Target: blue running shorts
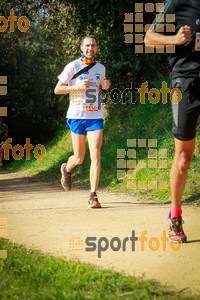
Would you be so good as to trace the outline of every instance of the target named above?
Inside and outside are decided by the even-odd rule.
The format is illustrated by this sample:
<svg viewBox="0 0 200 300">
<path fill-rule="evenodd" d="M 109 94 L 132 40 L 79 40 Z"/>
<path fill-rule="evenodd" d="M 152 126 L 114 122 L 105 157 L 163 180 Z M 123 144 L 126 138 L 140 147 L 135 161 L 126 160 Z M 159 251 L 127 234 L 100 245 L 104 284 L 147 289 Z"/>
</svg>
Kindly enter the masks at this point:
<svg viewBox="0 0 200 300">
<path fill-rule="evenodd" d="M 103 129 L 103 119 L 68 119 L 67 122 L 66 128 L 71 130 L 73 133 L 81 135 L 86 135 L 86 132 L 89 131 L 94 131 L 99 129 Z"/>
</svg>

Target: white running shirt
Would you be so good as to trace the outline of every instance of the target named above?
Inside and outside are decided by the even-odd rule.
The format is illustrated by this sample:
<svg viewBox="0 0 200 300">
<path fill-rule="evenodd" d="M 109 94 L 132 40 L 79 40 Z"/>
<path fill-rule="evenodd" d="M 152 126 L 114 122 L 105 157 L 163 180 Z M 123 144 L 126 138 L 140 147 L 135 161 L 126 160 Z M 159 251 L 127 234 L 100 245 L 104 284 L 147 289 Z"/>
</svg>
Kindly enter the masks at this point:
<svg viewBox="0 0 200 300">
<path fill-rule="evenodd" d="M 74 75 L 82 69 L 86 67 L 87 65 L 79 59 L 73 61 L 66 65 L 62 73 L 58 77 L 59 80 L 65 84 L 67 84 L 70 86 L 80 84 L 82 80 L 86 79 L 90 79 L 90 84 L 89 88 L 85 92 L 75 91 L 70 92 L 69 96 L 70 98 L 70 102 L 66 117 L 72 119 L 103 119 L 103 110 L 101 101 L 97 98 L 101 96 L 98 92 L 101 84 L 105 76 L 105 67 L 97 61 L 96 65 L 94 66 L 88 71 L 82 74 L 76 78 L 72 80 L 71 79 Z"/>
</svg>

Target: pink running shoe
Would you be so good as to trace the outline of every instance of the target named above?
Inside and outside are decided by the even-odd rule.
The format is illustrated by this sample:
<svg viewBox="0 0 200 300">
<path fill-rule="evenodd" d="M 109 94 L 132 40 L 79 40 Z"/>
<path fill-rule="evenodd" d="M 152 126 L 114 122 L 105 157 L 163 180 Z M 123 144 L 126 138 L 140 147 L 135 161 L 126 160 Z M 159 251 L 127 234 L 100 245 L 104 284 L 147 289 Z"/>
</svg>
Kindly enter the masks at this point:
<svg viewBox="0 0 200 300">
<path fill-rule="evenodd" d="M 182 242 L 186 242 L 187 241 L 187 237 L 184 232 L 182 226 L 182 225 L 184 222 L 182 219 L 182 217 L 178 217 L 171 219 L 171 213 L 170 211 L 167 217 L 167 223 L 169 226 L 169 234 L 168 234 L 170 239 L 174 241 Z"/>
</svg>

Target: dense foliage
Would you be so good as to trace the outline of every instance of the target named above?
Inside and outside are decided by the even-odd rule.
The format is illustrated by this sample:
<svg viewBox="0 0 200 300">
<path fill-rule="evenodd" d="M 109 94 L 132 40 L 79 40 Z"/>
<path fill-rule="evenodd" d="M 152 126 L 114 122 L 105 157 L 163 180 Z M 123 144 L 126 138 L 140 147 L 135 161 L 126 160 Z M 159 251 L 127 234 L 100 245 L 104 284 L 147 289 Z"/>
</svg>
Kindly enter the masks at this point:
<svg viewBox="0 0 200 300">
<path fill-rule="evenodd" d="M 134 53 L 134 44 L 124 44 L 124 14 L 134 12 L 134 1 L 121 1 L 113 0 L 107 1 L 93 0 L 81 1 L 75 0 L 63 1 L 47 0 L 33 1 L 24 0 L 10 1 L 6 0 L 0 3 L 0 15 L 9 18 L 11 8 L 17 17 L 26 16 L 30 21 L 30 29 L 24 33 L 19 31 L 16 21 L 14 32 L 10 32 L 9 26 L 4 32 L 0 32 L 0 75 L 8 76 L 8 96 L 1 96 L 1 106 L 8 106 L 8 117 L 6 121 L 10 129 L 10 134 L 13 138 L 13 142 L 23 143 L 26 137 L 30 137 L 34 144 L 52 136 L 59 125 L 65 123 L 65 114 L 67 107 L 67 96 L 56 96 L 53 91 L 57 81 L 57 76 L 68 62 L 80 56 L 80 41 L 82 36 L 86 34 L 94 34 L 99 43 L 98 60 L 106 66 L 107 76 L 111 81 L 111 89 L 117 88 L 122 92 L 127 88 L 137 86 L 142 82 L 162 75 L 166 70 L 167 61 L 165 55 L 151 55 L 150 64 L 148 55 Z M 133 114 L 133 106 L 130 100 L 127 105 L 107 103 L 108 114 L 124 118 L 128 114 Z M 134 87 L 131 93 L 135 93 Z M 145 14 L 146 19 L 150 17 Z"/>
</svg>

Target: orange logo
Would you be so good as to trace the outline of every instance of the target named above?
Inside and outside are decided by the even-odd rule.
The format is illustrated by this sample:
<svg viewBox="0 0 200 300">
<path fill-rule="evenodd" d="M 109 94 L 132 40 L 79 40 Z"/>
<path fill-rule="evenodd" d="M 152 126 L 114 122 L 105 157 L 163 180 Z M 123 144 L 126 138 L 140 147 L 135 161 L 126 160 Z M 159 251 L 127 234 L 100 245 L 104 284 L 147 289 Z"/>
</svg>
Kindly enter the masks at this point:
<svg viewBox="0 0 200 300">
<path fill-rule="evenodd" d="M 28 18 L 24 16 L 20 17 L 17 21 L 17 16 L 14 15 L 14 9 L 11 9 L 10 12 L 10 17 L 9 15 L 8 20 L 3 16 L 0 16 L 0 24 L 2 21 L 3 25 L 0 26 L 0 32 L 4 32 L 7 29 L 8 25 L 8 21 L 10 22 L 10 32 L 14 32 L 15 23 L 16 21 L 18 29 L 22 32 L 26 32 L 29 28 L 30 26 L 30 22 Z"/>
<path fill-rule="evenodd" d="M 69 242 L 69 248 L 70 248 L 74 251 L 81 251 L 85 250 L 83 248 L 83 240 L 80 239 L 80 237 L 73 237 Z"/>
</svg>

